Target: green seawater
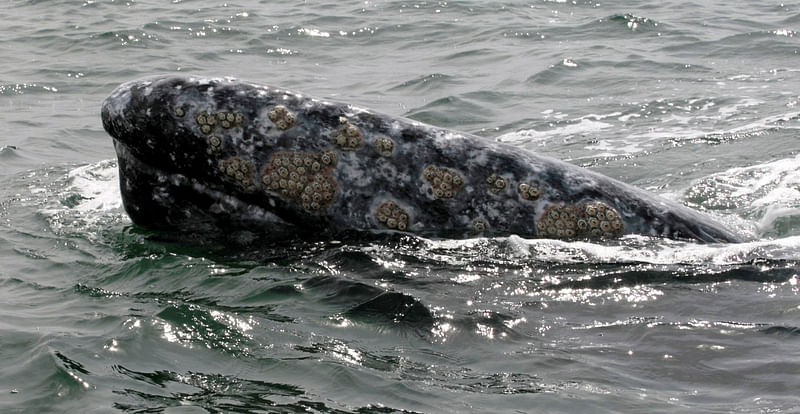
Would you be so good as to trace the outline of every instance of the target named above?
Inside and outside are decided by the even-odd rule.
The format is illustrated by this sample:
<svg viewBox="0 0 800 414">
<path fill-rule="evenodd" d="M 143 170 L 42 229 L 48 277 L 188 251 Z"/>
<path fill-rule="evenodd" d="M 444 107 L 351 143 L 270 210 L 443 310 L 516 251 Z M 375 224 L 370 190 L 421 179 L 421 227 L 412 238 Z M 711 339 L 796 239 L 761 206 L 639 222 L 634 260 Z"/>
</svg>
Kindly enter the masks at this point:
<svg viewBox="0 0 800 414">
<path fill-rule="evenodd" d="M 800 145 L 800 6 L 781 2 L 597 1 L 267 1 L 231 3 L 200 1 L 9 1 L 0 4 L 0 374 L 0 413 L 530 412 L 535 413 L 800 412 Z M 120 203 L 115 153 L 98 115 L 101 101 L 121 82 L 161 72 L 229 76 L 282 87 L 470 133 L 572 162 L 704 211 L 747 240 L 739 245 L 713 245 L 635 237 L 600 244 L 519 238 L 432 240 L 401 234 L 347 235 L 338 240 L 256 243 L 244 236 L 225 245 L 211 240 L 188 241 L 132 225 Z"/>
</svg>

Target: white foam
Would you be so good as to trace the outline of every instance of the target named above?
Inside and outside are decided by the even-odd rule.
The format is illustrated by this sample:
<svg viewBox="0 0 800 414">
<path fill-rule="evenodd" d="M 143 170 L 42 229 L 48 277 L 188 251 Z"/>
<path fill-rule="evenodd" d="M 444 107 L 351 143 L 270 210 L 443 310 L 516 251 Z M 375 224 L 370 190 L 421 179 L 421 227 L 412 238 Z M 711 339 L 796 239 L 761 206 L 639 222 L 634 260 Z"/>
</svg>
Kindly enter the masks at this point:
<svg viewBox="0 0 800 414">
<path fill-rule="evenodd" d="M 82 200 L 72 209 L 82 212 L 100 212 L 114 210 L 121 208 L 121 197 L 118 184 L 119 180 L 116 160 L 106 160 L 97 163 L 75 168 L 67 174 L 70 185 L 65 192 L 77 192 Z"/>
<path fill-rule="evenodd" d="M 532 129 L 513 132 L 499 136 L 497 140 L 503 142 L 515 142 L 542 141 L 554 138 L 580 136 L 585 135 L 613 127 L 610 123 L 598 121 L 601 119 L 599 115 L 590 115 L 590 116 L 579 118 L 574 122 L 553 129 L 540 131 Z"/>
<path fill-rule="evenodd" d="M 715 198 L 722 198 L 732 203 L 742 205 L 747 216 L 757 218 L 757 231 L 763 235 L 774 231 L 774 224 L 780 219 L 790 217 L 800 217 L 800 154 L 792 158 L 783 159 L 747 167 L 736 167 L 701 180 L 694 185 L 705 185 L 715 188 Z"/>
<path fill-rule="evenodd" d="M 39 211 L 47 220 L 52 230 L 57 233 L 67 233 L 78 232 L 90 239 L 95 238 L 98 234 L 97 230 L 102 228 L 111 222 L 123 222 L 129 220 L 122 208 L 121 198 L 118 181 L 118 173 L 116 160 L 107 160 L 75 168 L 54 183 L 56 188 L 49 188 L 29 187 L 30 192 L 44 194 L 45 202 Z"/>
<path fill-rule="evenodd" d="M 558 263 L 632 263 L 700 265 L 731 265 L 752 263 L 763 258 L 795 260 L 800 249 L 800 235 L 772 240 L 762 240 L 731 244 L 702 244 L 690 242 L 630 235 L 623 238 L 619 241 L 600 244 L 584 241 L 566 241 L 550 239 L 527 239 L 517 236 L 493 239 L 443 240 L 428 240 L 432 248 L 452 252 L 476 251 L 483 259 L 487 256 L 504 256 L 516 260 L 533 259 L 539 261 Z M 449 262 L 463 262 L 457 258 L 439 253 L 435 258 Z M 502 250 L 502 252 L 491 252 L 491 250 Z"/>
</svg>

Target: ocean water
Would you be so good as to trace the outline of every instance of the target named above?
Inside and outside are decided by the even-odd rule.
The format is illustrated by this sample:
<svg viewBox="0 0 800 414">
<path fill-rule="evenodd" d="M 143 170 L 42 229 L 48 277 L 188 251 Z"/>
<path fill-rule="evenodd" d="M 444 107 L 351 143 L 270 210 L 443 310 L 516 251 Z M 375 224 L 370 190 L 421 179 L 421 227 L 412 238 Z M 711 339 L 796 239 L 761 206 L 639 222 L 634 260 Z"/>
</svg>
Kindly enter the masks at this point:
<svg viewBox="0 0 800 414">
<path fill-rule="evenodd" d="M 11 0 L 0 3 L 0 387 L 1 413 L 529 412 L 533 413 L 618 412 L 800 412 L 800 353 L 800 5 L 774 1 L 368 1 L 62 1 Z M 188 244 L 133 225 L 121 208 L 114 150 L 100 123 L 99 106 L 115 85 L 159 72 L 227 76 L 288 88 L 478 135 L 576 163 L 706 212 L 747 240 L 739 244 L 710 244 L 636 237 L 601 243 L 531 240 L 518 237 L 441 240 L 402 235 L 365 235 L 326 241 L 227 246 Z"/>
</svg>

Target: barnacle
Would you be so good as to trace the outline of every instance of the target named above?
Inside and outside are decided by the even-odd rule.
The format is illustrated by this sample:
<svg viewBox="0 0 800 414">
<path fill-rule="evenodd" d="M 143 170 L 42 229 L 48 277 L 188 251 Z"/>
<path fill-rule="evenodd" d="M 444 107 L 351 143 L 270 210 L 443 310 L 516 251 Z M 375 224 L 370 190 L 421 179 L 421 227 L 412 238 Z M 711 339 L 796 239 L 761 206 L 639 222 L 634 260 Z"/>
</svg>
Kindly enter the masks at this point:
<svg viewBox="0 0 800 414">
<path fill-rule="evenodd" d="M 220 136 L 212 135 L 207 138 L 208 149 L 207 147 L 207 151 L 208 155 L 222 151 L 222 140 Z"/>
<path fill-rule="evenodd" d="M 296 120 L 295 116 L 283 105 L 277 105 L 269 110 L 267 115 L 270 120 L 275 124 L 278 129 L 285 130 L 292 128 L 295 124 Z"/>
<path fill-rule="evenodd" d="M 240 125 L 244 121 L 244 117 L 241 114 L 237 113 L 220 112 L 216 113 L 205 111 L 200 111 L 195 114 L 195 120 L 201 132 L 206 135 L 212 134 L 216 130 L 218 126 L 222 126 L 222 128 L 227 129 Z M 209 140 L 209 147 L 207 151 L 210 154 L 217 152 L 221 149 L 218 145 L 213 145 Z M 176 111 L 177 116 L 183 116 L 184 112 L 180 107 Z"/>
<path fill-rule="evenodd" d="M 335 158 L 331 158 L 332 152 L 325 151 L 317 153 L 283 152 L 273 153 L 260 174 L 265 191 L 278 194 L 298 204 L 308 212 L 317 212 L 328 208 L 334 200 L 338 186 L 332 175 Z M 323 162 L 326 156 L 329 163 Z M 312 165 L 306 169 L 305 165 Z"/>
<path fill-rule="evenodd" d="M 479 232 L 483 232 L 487 230 L 489 226 L 485 219 L 479 218 L 477 218 L 472 221 L 472 227 L 474 231 Z"/>
<path fill-rule="evenodd" d="M 350 123 L 347 118 L 340 118 L 341 126 L 332 133 L 331 136 L 333 143 L 343 151 L 355 151 L 363 144 L 363 134 L 358 127 Z"/>
<path fill-rule="evenodd" d="M 507 186 L 504 178 L 496 174 L 491 174 L 487 179 L 488 188 L 491 193 L 497 194 L 506 189 Z"/>
<path fill-rule="evenodd" d="M 538 199 L 541 193 L 540 189 L 537 185 L 525 183 L 520 183 L 518 187 L 518 192 L 521 198 L 526 199 L 524 200 L 534 201 Z"/>
<path fill-rule="evenodd" d="M 548 207 L 543 211 L 536 223 L 538 234 L 543 237 L 560 238 L 610 238 L 622 236 L 623 230 L 623 223 L 618 213 L 610 206 L 602 202 L 594 201 L 573 205 L 555 204 Z"/>
<path fill-rule="evenodd" d="M 388 157 L 392 155 L 394 148 L 394 141 L 389 138 L 385 137 L 377 137 L 374 143 L 377 150 L 381 155 Z"/>
<path fill-rule="evenodd" d="M 238 157 L 232 157 L 219 162 L 219 169 L 231 180 L 235 181 L 240 188 L 246 192 L 250 193 L 256 190 L 255 182 L 253 176 L 255 169 L 252 162 Z"/>
<path fill-rule="evenodd" d="M 451 168 L 428 165 L 423 171 L 422 176 L 431 186 L 432 192 L 435 198 L 452 198 L 462 189 L 464 182 L 459 172 Z"/>
<path fill-rule="evenodd" d="M 395 202 L 391 200 L 385 200 L 377 207 L 374 214 L 379 223 L 390 229 L 397 229 L 402 231 L 407 229 L 409 224 L 409 215 L 406 210 L 401 207 Z"/>
</svg>

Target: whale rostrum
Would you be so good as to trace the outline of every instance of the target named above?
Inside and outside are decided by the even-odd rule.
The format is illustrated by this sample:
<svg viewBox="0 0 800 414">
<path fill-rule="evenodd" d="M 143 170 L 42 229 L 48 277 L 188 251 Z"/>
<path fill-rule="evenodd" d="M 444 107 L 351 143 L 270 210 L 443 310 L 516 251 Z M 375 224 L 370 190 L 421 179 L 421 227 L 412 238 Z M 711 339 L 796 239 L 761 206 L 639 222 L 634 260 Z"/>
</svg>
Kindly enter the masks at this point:
<svg viewBox="0 0 800 414">
<path fill-rule="evenodd" d="M 121 194 L 126 211 L 135 223 L 152 228 L 226 232 L 240 229 L 283 238 L 288 234 L 331 235 L 345 231 L 400 231 L 431 237 L 463 237 L 516 235 L 533 238 L 612 240 L 628 233 L 709 242 L 737 242 L 736 236 L 703 214 L 592 171 L 513 146 L 395 116 L 391 116 L 346 104 L 326 101 L 283 89 L 224 78 L 161 76 L 127 82 L 115 89 L 102 105 L 103 126 L 113 139 L 119 161 Z"/>
</svg>

